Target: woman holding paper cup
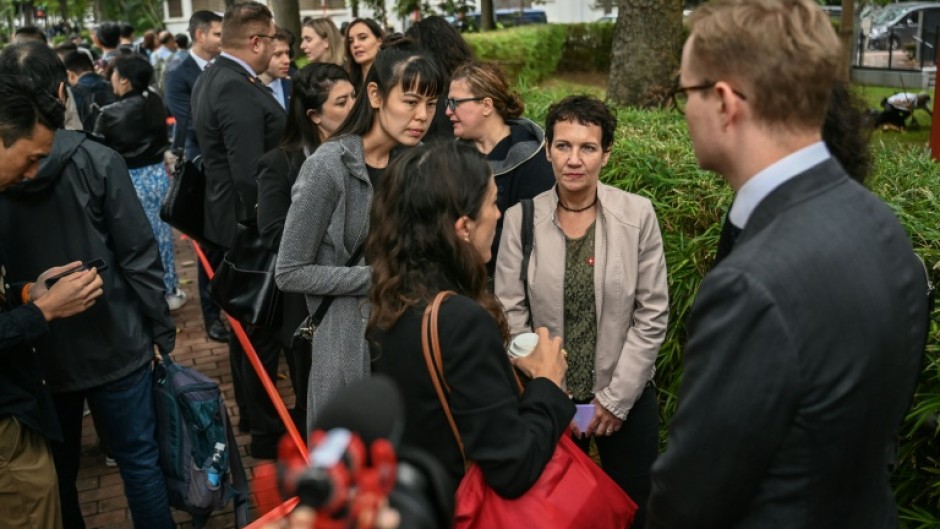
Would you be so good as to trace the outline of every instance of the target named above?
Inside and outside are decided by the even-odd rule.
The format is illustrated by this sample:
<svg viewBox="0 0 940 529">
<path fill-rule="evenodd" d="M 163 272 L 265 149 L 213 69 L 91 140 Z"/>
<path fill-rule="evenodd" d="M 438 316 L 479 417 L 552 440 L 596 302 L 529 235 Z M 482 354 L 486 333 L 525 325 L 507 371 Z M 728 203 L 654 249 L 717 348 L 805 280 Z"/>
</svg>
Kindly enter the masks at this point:
<svg viewBox="0 0 940 529">
<path fill-rule="evenodd" d="M 663 247 L 656 215 L 649 200 L 599 183 L 599 174 L 610 156 L 617 119 L 603 102 L 587 96 L 571 96 L 550 107 L 546 124 L 546 153 L 555 173 L 556 186 L 534 198 L 533 248 L 527 269 L 528 303 L 520 276 L 522 257 L 522 207 L 517 205 L 507 211 L 496 265 L 495 292 L 506 310 L 511 335 L 532 331 L 531 327 L 547 327 L 551 335 L 562 335 L 569 365 L 565 386 L 575 403 L 593 407 L 586 429 L 572 427 L 580 445 L 587 450 L 593 436 L 604 469 L 639 505 L 636 527 L 643 527 L 643 513 L 650 486 L 649 470 L 657 454 L 659 422 L 655 391 L 651 383 L 658 350 L 665 336 L 668 314 L 668 295 Z"/>
<path fill-rule="evenodd" d="M 450 408 L 464 445 L 466 458 L 479 466 L 488 485 L 503 497 L 515 498 L 526 492 L 538 479 L 570 423 L 575 407 L 561 387 L 566 367 L 560 341 L 541 328 L 532 352 L 511 362 L 532 379 L 523 391 L 518 390 L 506 349 L 509 328 L 497 299 L 487 291 L 486 263 L 491 257 L 491 246 L 500 214 L 497 204 L 497 188 L 487 162 L 473 147 L 455 142 L 411 148 L 389 165 L 385 183 L 376 191 L 365 255 L 372 267 L 371 311 L 367 335 L 373 347 L 373 370 L 387 375 L 397 382 L 405 399 L 406 416 L 402 444 L 424 449 L 444 465 L 456 488 L 465 471 L 462 453 L 430 377 L 421 346 L 422 313 L 440 291 L 452 290 L 458 293 L 440 303 L 438 322 L 444 379 L 449 387 Z"/>
</svg>

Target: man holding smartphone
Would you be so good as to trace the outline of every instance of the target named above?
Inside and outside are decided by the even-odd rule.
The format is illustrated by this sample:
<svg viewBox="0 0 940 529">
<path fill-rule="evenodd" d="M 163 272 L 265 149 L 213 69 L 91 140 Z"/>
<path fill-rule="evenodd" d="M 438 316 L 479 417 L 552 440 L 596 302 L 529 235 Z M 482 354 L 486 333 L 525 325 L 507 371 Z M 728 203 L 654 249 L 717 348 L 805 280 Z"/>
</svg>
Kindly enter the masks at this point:
<svg viewBox="0 0 940 529">
<path fill-rule="evenodd" d="M 63 525 L 71 529 L 85 528 L 76 482 L 80 465 L 83 400 L 101 427 L 120 472 L 128 505 L 135 528 L 170 529 L 175 527 L 169 505 L 165 480 L 158 463 L 159 449 L 156 440 L 151 374 L 155 348 L 166 355 L 173 351 L 177 332 L 164 296 L 163 268 L 152 227 L 135 192 L 125 162 L 119 154 L 81 132 L 57 129 L 47 156 L 33 152 L 32 164 L 43 158 L 34 176 L 0 193 L 0 243 L 12 250 L 5 261 L 7 276 L 14 280 L 29 281 L 51 266 L 80 259 L 85 266 L 100 257 L 109 267 L 97 270 L 104 282 L 102 300 L 78 316 L 50 323 L 50 331 L 33 343 L 44 368 L 44 378 L 50 390 L 63 439 L 50 442 L 58 480 Z M 9 45 L 0 52 L 0 74 L 27 77 L 39 99 L 63 101 L 67 76 L 64 66 L 51 48 L 34 43 Z M 71 281 L 77 272 L 59 281 Z"/>
<path fill-rule="evenodd" d="M 102 293 L 102 280 L 93 269 L 64 276 L 51 288 L 46 288 L 46 280 L 82 264 L 77 262 L 47 270 L 33 283 L 10 284 L 6 281 L 2 247 L 0 249 L 0 451 L 5 457 L 0 463 L 0 510 L 3 514 L 3 526 L 13 529 L 38 527 L 59 528 L 63 527 L 55 470 L 47 439 L 59 439 L 61 435 L 52 400 L 37 354 L 30 342 L 49 331 L 48 321 L 71 316 L 89 308 Z M 0 76 L 0 191 L 36 175 L 39 160 L 51 150 L 54 129 L 62 126 L 65 108 L 52 99 L 43 97 L 14 76 Z"/>
</svg>

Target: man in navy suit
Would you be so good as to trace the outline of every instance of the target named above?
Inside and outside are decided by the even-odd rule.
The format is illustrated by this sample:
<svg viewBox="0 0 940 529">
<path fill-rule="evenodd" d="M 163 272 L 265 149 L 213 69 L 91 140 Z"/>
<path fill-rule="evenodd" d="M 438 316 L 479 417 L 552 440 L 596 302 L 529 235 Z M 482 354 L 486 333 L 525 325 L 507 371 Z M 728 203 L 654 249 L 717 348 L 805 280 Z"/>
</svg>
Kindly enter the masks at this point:
<svg viewBox="0 0 940 529">
<path fill-rule="evenodd" d="M 198 142 L 202 151 L 206 181 L 205 214 L 205 236 L 221 249 L 231 248 L 239 223 L 256 223 L 257 186 L 256 175 L 257 160 L 266 152 L 280 143 L 286 123 L 286 112 L 258 77 L 268 66 L 275 49 L 276 29 L 270 9 L 256 1 L 231 5 L 222 20 L 222 53 L 195 83 L 191 104 Z M 248 429 L 252 436 L 250 454 L 256 458 L 276 458 L 277 446 L 284 429 L 272 404 L 240 345 L 236 339 L 230 339 L 230 358 L 241 429 Z M 248 325 L 247 334 L 271 378 L 276 379 L 280 348 L 276 329 Z"/>
<path fill-rule="evenodd" d="M 288 33 L 279 29 L 274 40 L 274 52 L 266 70 L 258 75 L 281 106 L 286 110 L 289 102 L 291 85 L 290 78 L 291 54 Z"/>
<path fill-rule="evenodd" d="M 187 54 L 180 59 L 174 60 L 168 65 L 164 88 L 164 96 L 167 106 L 176 121 L 176 129 L 171 147 L 167 152 L 167 161 L 173 167 L 177 156 L 184 155 L 190 161 L 201 155 L 191 114 L 190 102 L 193 88 L 200 74 L 220 52 L 222 17 L 214 12 L 204 10 L 195 12 L 191 17 L 189 23 L 189 32 L 193 43 Z M 210 339 L 223 342 L 229 340 L 229 334 L 220 318 L 220 309 L 211 299 L 208 291 L 209 279 L 201 265 L 198 271 L 198 282 L 201 306 L 206 332 Z M 211 248 L 204 248 L 211 265 L 215 268 L 221 263 L 224 253 Z"/>
<path fill-rule="evenodd" d="M 164 89 L 166 103 L 177 123 L 176 131 L 171 147 L 175 153 L 184 153 L 187 159 L 193 160 L 200 152 L 193 124 L 190 118 L 190 102 L 193 88 L 199 76 L 221 51 L 221 27 L 222 17 L 211 11 L 196 11 L 191 17 L 189 23 L 189 31 L 193 43 L 188 54 L 181 59 L 172 61 L 168 67 Z"/>
<path fill-rule="evenodd" d="M 678 410 L 671 423 L 667 447 L 654 466 L 647 528 L 815 528 L 891 529 L 899 525 L 889 480 L 898 429 L 912 398 L 925 341 L 928 316 L 927 271 L 914 253 L 904 230 L 888 206 L 848 176 L 820 139 L 832 87 L 843 73 L 839 41 L 828 18 L 813 0 L 714 0 L 699 7 L 690 19 L 691 33 L 684 47 L 676 100 L 683 107 L 699 166 L 722 175 L 737 194 L 728 217 L 736 233 L 731 251 L 704 277 L 690 316 Z"/>
</svg>

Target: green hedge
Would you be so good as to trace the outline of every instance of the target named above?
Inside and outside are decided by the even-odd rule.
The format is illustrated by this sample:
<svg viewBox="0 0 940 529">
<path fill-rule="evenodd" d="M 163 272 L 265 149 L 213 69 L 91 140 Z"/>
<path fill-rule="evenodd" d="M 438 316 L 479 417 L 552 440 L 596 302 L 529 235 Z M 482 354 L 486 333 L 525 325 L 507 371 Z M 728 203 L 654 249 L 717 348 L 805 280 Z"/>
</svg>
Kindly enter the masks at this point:
<svg viewBox="0 0 940 529">
<path fill-rule="evenodd" d="M 526 86 L 539 82 L 556 71 L 567 33 L 567 26 L 547 23 L 546 25 L 531 25 L 497 31 L 464 35 L 466 40 L 473 50 L 476 57 L 481 60 L 495 61 L 501 64 L 512 80 L 521 85 Z"/>
<path fill-rule="evenodd" d="M 610 67 L 614 28 L 614 23 L 585 23 L 567 25 L 567 35 L 558 66 L 558 72 L 597 71 L 608 71 Z"/>
<path fill-rule="evenodd" d="M 676 407 L 676 396 L 681 374 L 681 353 L 686 337 L 685 322 L 700 281 L 711 266 L 720 230 L 720 220 L 732 197 L 731 190 L 719 176 L 698 169 L 682 117 L 675 112 L 622 109 L 617 112 L 620 125 L 610 161 L 601 177 L 607 183 L 650 198 L 654 203 L 664 238 L 670 295 L 670 320 L 666 339 L 657 362 L 656 380 L 660 391 L 660 405 L 667 424 Z M 937 415 L 940 410 L 940 370 L 937 365 L 940 341 L 940 312 L 935 311 L 922 373 L 912 408 L 901 429 L 898 470 L 893 475 L 896 498 L 901 511 L 902 526 L 910 529 L 940 526 L 940 449 Z M 910 235 L 915 249 L 935 270 L 940 262 L 940 171 L 924 149 L 904 150 L 878 143 L 872 146 L 876 165 L 867 186 L 892 207 Z M 569 94 L 558 89 L 523 89 L 529 117 L 542 124 L 547 106 Z"/>
</svg>

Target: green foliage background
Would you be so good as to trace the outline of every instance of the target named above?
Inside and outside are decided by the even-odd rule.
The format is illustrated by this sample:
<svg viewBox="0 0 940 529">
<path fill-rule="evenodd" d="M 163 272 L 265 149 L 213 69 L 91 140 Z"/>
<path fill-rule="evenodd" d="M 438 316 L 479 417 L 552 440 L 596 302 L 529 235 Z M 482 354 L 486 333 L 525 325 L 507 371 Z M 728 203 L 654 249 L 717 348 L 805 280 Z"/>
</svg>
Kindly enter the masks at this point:
<svg viewBox="0 0 940 529">
<path fill-rule="evenodd" d="M 686 339 L 685 323 L 701 279 L 710 268 L 720 229 L 720 219 L 732 200 L 731 190 L 719 176 L 698 169 L 683 118 L 674 111 L 618 109 L 619 128 L 611 159 L 601 177 L 606 183 L 650 198 L 655 206 L 664 238 L 670 294 L 670 325 L 656 366 L 662 416 L 668 421 L 677 406 L 677 391 L 681 376 L 681 352 Z M 572 93 L 572 85 L 534 85 L 546 76 L 569 72 L 567 68 L 590 69 L 591 65 L 604 65 L 607 46 L 595 48 L 594 57 L 586 50 L 596 43 L 604 43 L 611 24 L 525 28 L 468 37 L 479 59 L 503 61 L 514 72 L 530 119 L 542 124 L 548 105 Z M 902 426 L 898 446 L 898 466 L 892 477 L 903 528 L 914 529 L 940 527 L 940 423 L 940 370 L 937 365 L 940 348 L 940 312 L 934 311 L 921 375 L 912 406 Z M 890 205 L 908 232 L 915 250 L 928 264 L 937 283 L 940 250 L 940 172 L 922 142 L 914 147 L 877 135 L 871 146 L 876 164 L 866 185 Z"/>
</svg>

